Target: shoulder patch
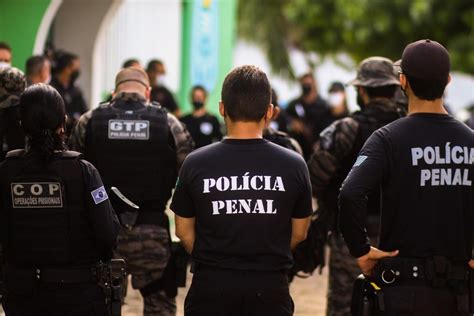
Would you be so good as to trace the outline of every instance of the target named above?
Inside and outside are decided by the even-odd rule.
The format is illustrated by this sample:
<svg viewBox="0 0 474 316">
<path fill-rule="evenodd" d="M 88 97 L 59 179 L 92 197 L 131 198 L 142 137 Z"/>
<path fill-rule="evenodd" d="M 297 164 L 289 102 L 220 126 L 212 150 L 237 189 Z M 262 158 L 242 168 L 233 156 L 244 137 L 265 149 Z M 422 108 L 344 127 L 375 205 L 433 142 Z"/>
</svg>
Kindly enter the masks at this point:
<svg viewBox="0 0 474 316">
<path fill-rule="evenodd" d="M 354 167 L 357 167 L 361 165 L 368 157 L 368 156 L 363 155 L 359 155 L 356 160 L 354 164 Z"/>
<path fill-rule="evenodd" d="M 92 191 L 91 194 L 95 204 L 99 204 L 107 200 L 108 198 L 108 196 L 104 186 L 102 186 Z"/>
</svg>

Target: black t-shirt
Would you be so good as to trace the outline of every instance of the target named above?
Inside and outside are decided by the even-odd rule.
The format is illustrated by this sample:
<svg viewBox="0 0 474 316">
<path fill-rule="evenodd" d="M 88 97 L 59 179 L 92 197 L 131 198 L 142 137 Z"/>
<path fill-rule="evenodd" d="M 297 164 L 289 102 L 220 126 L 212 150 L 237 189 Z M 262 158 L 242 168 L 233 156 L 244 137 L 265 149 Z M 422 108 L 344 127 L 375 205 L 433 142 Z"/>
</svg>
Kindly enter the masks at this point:
<svg viewBox="0 0 474 316">
<path fill-rule="evenodd" d="M 52 78 L 51 85 L 59 92 L 63 99 L 65 104 L 67 114 L 71 120 L 75 121 L 79 119 L 80 116 L 88 110 L 85 99 L 84 100 L 83 94 L 80 88 L 74 85 L 70 85 L 69 87 L 64 87 L 56 78 Z"/>
<path fill-rule="evenodd" d="M 291 132 L 290 135 L 296 139 L 301 145 L 306 159 L 308 159 L 311 153 L 313 143 L 317 141 L 321 132 L 335 120 L 331 114 L 330 109 L 326 101 L 319 96 L 318 96 L 314 102 L 310 103 L 305 103 L 301 97 L 290 102 L 286 110 L 286 112 L 291 118 L 301 120 L 306 127 L 307 131 L 303 134 L 299 134 Z"/>
<path fill-rule="evenodd" d="M 340 228 L 352 254 L 357 258 L 369 252 L 369 244 L 364 229 L 364 220 L 366 213 L 366 195 L 381 185 L 381 232 L 379 248 L 386 251 L 399 250 L 402 257 L 428 257 L 436 255 L 465 260 L 471 258 L 474 217 L 473 192 L 474 135 L 472 130 L 449 115 L 425 113 L 418 113 L 398 120 L 376 131 L 367 141 L 342 187 L 339 199 L 340 207 Z"/>
<path fill-rule="evenodd" d="M 197 150 L 189 155 L 183 164 L 171 206 L 172 210 L 181 217 L 196 217 L 196 238 L 192 256 L 196 262 L 217 267 L 244 270 L 282 270 L 290 268 L 293 262 L 290 247 L 292 218 L 304 218 L 312 215 L 311 187 L 307 167 L 303 159 L 298 154 L 262 139 L 251 139 L 245 140 L 225 139 L 220 142 Z"/>
<path fill-rule="evenodd" d="M 206 113 L 205 115 L 200 117 L 196 117 L 191 114 L 185 116 L 180 119 L 185 124 L 195 143 L 195 147 L 196 149 L 210 144 L 214 142 L 222 139 L 222 134 L 220 128 L 220 124 L 217 118 L 210 114 Z"/>
</svg>

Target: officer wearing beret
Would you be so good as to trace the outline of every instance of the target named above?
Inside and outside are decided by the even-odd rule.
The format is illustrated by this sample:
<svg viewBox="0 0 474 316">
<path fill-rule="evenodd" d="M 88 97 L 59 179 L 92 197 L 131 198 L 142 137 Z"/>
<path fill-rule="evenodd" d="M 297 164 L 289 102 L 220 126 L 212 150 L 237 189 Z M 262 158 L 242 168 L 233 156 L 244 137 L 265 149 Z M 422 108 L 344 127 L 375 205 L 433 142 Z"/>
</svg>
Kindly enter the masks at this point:
<svg viewBox="0 0 474 316">
<path fill-rule="evenodd" d="M 352 293 L 352 284 L 360 273 L 357 264 L 350 254 L 336 227 L 337 209 L 337 197 L 341 184 L 349 172 L 357 157 L 358 153 L 369 136 L 377 129 L 401 117 L 397 106 L 393 100 L 395 93 L 399 88 L 398 74 L 394 71 L 393 62 L 389 59 L 382 57 L 369 57 L 361 62 L 358 68 L 357 77 L 348 84 L 356 86 L 358 103 L 361 109 L 350 116 L 336 121 L 321 133 L 320 138 L 314 147 L 314 151 L 308 162 L 314 194 L 317 198 L 319 209 L 319 218 L 331 233 L 329 243 L 331 251 L 329 266 L 329 289 L 327 311 L 327 315 L 350 315 L 350 305 Z M 378 192 L 374 192 L 369 198 L 369 223 L 368 232 L 375 240 L 378 235 L 379 214 L 380 214 Z"/>
<path fill-rule="evenodd" d="M 409 44 L 404 50 L 399 67 L 401 86 L 408 96 L 408 116 L 383 127 L 372 134 L 362 148 L 356 161 L 342 187 L 339 198 L 340 208 L 340 228 L 351 254 L 357 258 L 358 265 L 372 283 L 374 298 L 373 311 L 375 315 L 469 315 L 468 279 L 469 263 L 472 258 L 473 212 L 474 135 L 471 129 L 448 114 L 443 106 L 443 95 L 450 78 L 450 59 L 448 51 L 439 43 L 431 40 L 422 40 Z M 367 195 L 381 188 L 381 220 L 380 241 L 377 249 L 371 246 L 366 230 L 368 209 Z"/>
<path fill-rule="evenodd" d="M 37 84 L 26 89 L 19 101 L 21 123 L 27 137 L 27 148 L 10 151 L 0 166 L 0 245 L 4 251 L 1 262 L 5 281 L 5 293 L 3 305 L 6 315 L 82 315 L 107 315 L 105 293 L 98 283 L 96 266 L 99 261 L 108 261 L 112 256 L 120 225 L 112 208 L 98 172 L 93 165 L 83 159 L 79 153 L 66 150 L 64 142 L 65 137 L 66 111 L 61 95 L 53 87 L 43 84 Z"/>
</svg>

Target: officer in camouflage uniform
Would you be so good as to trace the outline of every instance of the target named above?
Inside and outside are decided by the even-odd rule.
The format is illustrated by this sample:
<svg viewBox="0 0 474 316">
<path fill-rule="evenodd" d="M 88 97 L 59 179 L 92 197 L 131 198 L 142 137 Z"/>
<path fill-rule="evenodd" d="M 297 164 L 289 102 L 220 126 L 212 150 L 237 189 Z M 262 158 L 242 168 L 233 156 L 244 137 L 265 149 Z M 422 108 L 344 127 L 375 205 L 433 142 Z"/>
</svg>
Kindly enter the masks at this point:
<svg viewBox="0 0 474 316">
<path fill-rule="evenodd" d="M 367 138 L 377 129 L 395 120 L 401 116 L 398 107 L 392 99 L 400 85 L 391 60 L 381 57 L 370 57 L 361 62 L 357 74 L 357 78 L 348 83 L 355 86 L 358 94 L 357 99 L 361 110 L 344 119 L 337 120 L 320 134 L 320 138 L 314 146 L 314 151 L 308 162 L 314 194 L 318 201 L 319 211 L 327 220 L 328 230 L 332 232 L 329 242 L 331 251 L 329 266 L 329 282 L 327 314 L 331 316 L 350 315 L 350 307 L 353 282 L 361 272 L 357 265 L 356 261 L 350 254 L 343 240 L 337 230 L 337 199 L 340 186 L 356 160 L 357 155 Z M 369 197 L 369 206 L 368 229 L 372 241 L 376 241 L 378 233 L 379 201 L 378 191 Z"/>
<path fill-rule="evenodd" d="M 149 105 L 150 88 L 147 75 L 142 69 L 136 68 L 121 69 L 116 78 L 116 88 L 112 101 L 84 114 L 80 119 L 71 136 L 70 143 L 71 147 L 84 153 L 86 158 L 98 168 L 108 189 L 115 186 L 129 199 L 140 207 L 137 214 L 135 210 L 113 193 L 109 194 L 122 222 L 127 228 L 122 230 L 118 238 L 117 256 L 126 259 L 132 278 L 132 286 L 140 291 L 144 299 L 144 315 L 176 315 L 176 284 L 170 259 L 170 239 L 168 218 L 164 212 L 177 178 L 177 172 L 185 157 L 193 150 L 194 144 L 191 137 L 179 120 L 156 103 Z"/>
<path fill-rule="evenodd" d="M 0 143 L 1 147 L 0 156 L 0 162 L 3 160 L 7 152 L 11 150 L 24 148 L 25 142 L 25 135 L 19 123 L 19 97 L 26 87 L 26 79 L 23 73 L 19 69 L 12 67 L 0 68 Z"/>
</svg>

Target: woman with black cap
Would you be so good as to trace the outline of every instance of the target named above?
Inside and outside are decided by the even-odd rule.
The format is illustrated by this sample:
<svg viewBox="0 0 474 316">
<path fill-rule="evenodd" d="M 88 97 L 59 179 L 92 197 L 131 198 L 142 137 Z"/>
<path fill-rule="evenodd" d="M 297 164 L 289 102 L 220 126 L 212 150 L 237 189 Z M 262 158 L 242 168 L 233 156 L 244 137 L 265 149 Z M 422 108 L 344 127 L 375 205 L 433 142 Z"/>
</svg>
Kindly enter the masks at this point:
<svg viewBox="0 0 474 316">
<path fill-rule="evenodd" d="M 5 299 L 3 303 L 7 315 L 107 315 L 104 295 L 94 276 L 96 262 L 110 260 L 119 228 L 119 224 L 96 168 L 81 158 L 79 153 L 67 151 L 64 141 L 66 116 L 64 103 L 58 92 L 49 85 L 39 84 L 28 88 L 20 97 L 20 113 L 21 123 L 27 137 L 26 149 L 11 151 L 0 166 L 1 203 L 0 208 L 0 246 L 4 249 L 0 258 L 3 263 L 5 282 Z"/>
</svg>

